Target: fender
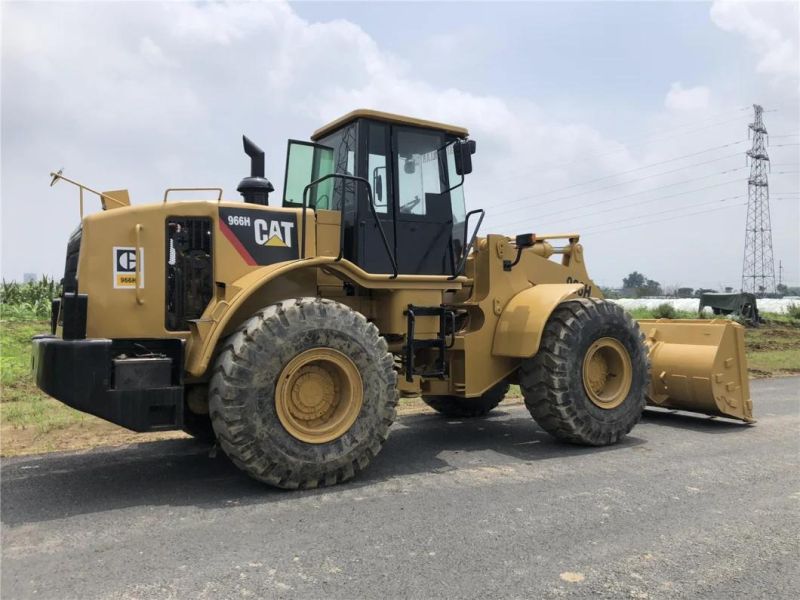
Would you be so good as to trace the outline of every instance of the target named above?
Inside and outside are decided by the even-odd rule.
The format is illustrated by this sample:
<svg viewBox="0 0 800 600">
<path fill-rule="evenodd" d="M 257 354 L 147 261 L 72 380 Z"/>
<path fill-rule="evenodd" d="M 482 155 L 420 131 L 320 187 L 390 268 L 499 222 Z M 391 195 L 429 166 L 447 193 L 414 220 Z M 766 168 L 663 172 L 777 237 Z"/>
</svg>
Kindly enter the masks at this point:
<svg viewBox="0 0 800 600">
<path fill-rule="evenodd" d="M 269 265 L 250 272 L 227 286 L 225 297 L 217 297 L 211 301 L 201 319 L 192 323 L 192 333 L 187 345 L 185 370 L 192 376 L 199 377 L 206 371 L 218 343 L 230 326 L 235 326 L 242 312 L 247 310 L 247 302 L 270 282 L 301 269 L 312 268 L 328 261 L 323 258 L 314 258 L 301 261 L 293 261 Z M 315 294 L 316 290 L 314 289 L 302 295 Z"/>
<path fill-rule="evenodd" d="M 317 295 L 316 280 L 304 287 L 295 282 L 294 289 L 287 289 L 285 285 L 267 286 L 282 277 L 299 275 L 299 271 L 316 274 L 316 269 L 323 267 L 339 274 L 342 279 L 370 289 L 429 289 L 458 290 L 466 280 L 463 276 L 451 281 L 447 276 L 400 275 L 396 279 L 384 274 L 378 275 L 368 273 L 349 261 L 324 256 L 273 264 L 251 271 L 228 286 L 225 297 L 218 297 L 209 304 L 202 318 L 192 324 L 192 334 L 187 345 L 185 370 L 194 377 L 201 377 L 208 367 L 218 343 L 227 332 L 266 304 L 298 296 Z M 270 295 L 268 301 L 257 305 L 253 302 L 263 290 Z"/>
<path fill-rule="evenodd" d="M 532 356 L 538 351 L 544 328 L 551 314 L 559 304 L 565 300 L 578 296 L 578 292 L 584 288 L 583 284 L 539 284 L 518 293 L 508 302 L 498 321 L 493 340 L 492 355 L 500 356 L 527 358 Z"/>
</svg>

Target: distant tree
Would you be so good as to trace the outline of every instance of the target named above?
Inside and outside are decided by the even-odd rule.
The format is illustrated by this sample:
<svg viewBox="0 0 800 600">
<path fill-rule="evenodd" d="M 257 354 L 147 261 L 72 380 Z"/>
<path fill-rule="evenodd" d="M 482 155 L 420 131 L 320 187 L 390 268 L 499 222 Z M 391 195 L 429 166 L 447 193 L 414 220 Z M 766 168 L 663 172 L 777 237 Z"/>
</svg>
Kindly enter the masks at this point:
<svg viewBox="0 0 800 600">
<path fill-rule="evenodd" d="M 779 284 L 776 288 L 778 293 L 783 296 L 800 296 L 800 287 L 791 287 L 784 284 Z"/>
<path fill-rule="evenodd" d="M 643 287 L 646 282 L 646 277 L 642 274 L 636 271 L 634 271 L 627 276 L 623 280 L 623 288 L 637 289 Z"/>
<path fill-rule="evenodd" d="M 640 296 L 659 296 L 663 295 L 662 287 L 660 283 L 656 281 L 651 279 L 647 279 L 644 286 L 641 290 Z"/>
<path fill-rule="evenodd" d="M 724 289 L 726 293 L 732 293 L 733 291 L 733 287 L 727 286 Z"/>
<path fill-rule="evenodd" d="M 683 298 L 688 298 L 692 297 L 694 293 L 694 289 L 690 287 L 680 287 L 677 291 L 678 297 Z"/>
<path fill-rule="evenodd" d="M 695 296 L 700 297 L 702 294 L 707 293 L 713 293 L 717 291 L 715 289 L 705 288 L 698 288 L 695 292 Z"/>
<path fill-rule="evenodd" d="M 600 289 L 606 299 L 616 299 L 621 297 L 620 290 L 615 289 L 601 286 Z"/>
</svg>

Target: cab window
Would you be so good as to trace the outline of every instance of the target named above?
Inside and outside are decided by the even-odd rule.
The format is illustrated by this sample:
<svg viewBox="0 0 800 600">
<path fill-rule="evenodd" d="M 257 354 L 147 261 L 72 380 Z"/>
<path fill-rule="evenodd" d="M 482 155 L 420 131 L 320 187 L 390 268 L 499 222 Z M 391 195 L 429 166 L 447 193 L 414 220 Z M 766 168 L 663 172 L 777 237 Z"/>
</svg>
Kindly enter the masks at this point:
<svg viewBox="0 0 800 600">
<path fill-rule="evenodd" d="M 388 214 L 393 211 L 390 196 L 388 165 L 388 139 L 389 127 L 384 124 L 369 122 L 368 127 L 368 134 L 367 145 L 368 149 L 367 170 L 367 177 L 371 184 L 375 209 L 377 214 Z"/>
<path fill-rule="evenodd" d="M 442 134 L 422 131 L 398 129 L 396 134 L 397 154 L 396 172 L 398 181 L 398 206 L 401 215 L 426 215 L 428 210 L 426 194 L 440 194 L 447 188 L 443 184 L 440 166 L 440 150 L 443 145 Z"/>
<path fill-rule="evenodd" d="M 319 144 L 332 149 L 332 161 L 331 172 L 349 175 L 356 175 L 356 151 L 358 135 L 358 123 L 355 122 L 330 135 L 319 140 Z M 347 212 L 355 211 L 355 198 L 358 184 L 353 181 L 349 181 L 338 178 L 334 178 L 330 180 L 330 190 L 327 209 L 339 210 L 343 202 Z"/>
</svg>

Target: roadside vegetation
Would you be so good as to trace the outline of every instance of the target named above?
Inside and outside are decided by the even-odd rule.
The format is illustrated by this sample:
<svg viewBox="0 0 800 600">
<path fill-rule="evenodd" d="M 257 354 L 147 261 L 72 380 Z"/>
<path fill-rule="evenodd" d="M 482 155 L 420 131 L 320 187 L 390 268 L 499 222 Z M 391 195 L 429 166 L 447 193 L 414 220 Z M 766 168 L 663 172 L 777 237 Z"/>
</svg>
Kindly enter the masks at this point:
<svg viewBox="0 0 800 600">
<path fill-rule="evenodd" d="M 114 445 L 133 442 L 184 436 L 182 432 L 136 434 L 89 415 L 77 411 L 43 394 L 35 385 L 31 376 L 31 338 L 35 335 L 49 332 L 51 299 L 61 294 L 60 285 L 52 279 L 44 277 L 37 281 L 27 283 L 7 282 L 0 283 L 0 455 L 5 456 L 92 447 L 107 444 Z"/>
<path fill-rule="evenodd" d="M 31 336 L 49 331 L 50 299 L 59 294 L 59 287 L 53 280 L 45 278 L 39 281 L 25 284 L 3 282 L 0 288 L 0 455 L 5 456 L 91 447 L 101 445 L 115 445 L 159 439 L 186 437 L 182 432 L 136 434 L 89 415 L 74 410 L 40 392 L 31 378 Z M 795 305 L 785 314 L 761 314 L 765 321 L 759 328 L 747 328 L 746 345 L 750 375 L 754 378 L 800 374 L 800 305 Z M 697 313 L 676 310 L 671 305 L 665 304 L 652 309 L 635 309 L 630 312 L 634 318 L 697 319 Z M 425 405 L 418 399 L 405 400 L 400 411 L 420 409 Z M 519 402 L 520 393 L 517 386 L 512 386 L 506 402 Z"/>
</svg>

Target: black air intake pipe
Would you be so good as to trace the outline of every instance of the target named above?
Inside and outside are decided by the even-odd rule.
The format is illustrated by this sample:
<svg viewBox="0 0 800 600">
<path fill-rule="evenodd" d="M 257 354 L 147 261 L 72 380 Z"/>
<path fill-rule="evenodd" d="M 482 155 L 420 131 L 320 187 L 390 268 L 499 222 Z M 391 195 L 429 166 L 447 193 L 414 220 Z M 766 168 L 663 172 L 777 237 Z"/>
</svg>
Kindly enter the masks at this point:
<svg viewBox="0 0 800 600">
<path fill-rule="evenodd" d="M 251 158 L 251 172 L 250 176 L 243 179 L 240 183 L 237 189 L 242 195 L 245 202 L 250 203 L 264 205 L 268 205 L 268 201 L 269 193 L 274 191 L 274 186 L 264 177 L 265 167 L 265 157 L 264 152 L 254 143 L 250 139 L 243 135 L 244 152 Z"/>
</svg>

